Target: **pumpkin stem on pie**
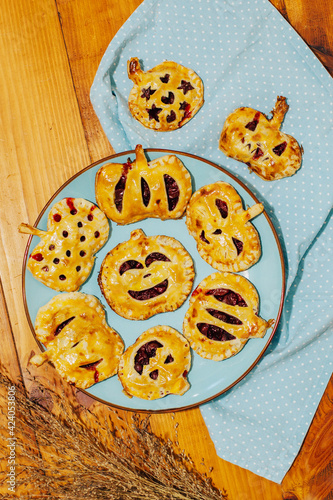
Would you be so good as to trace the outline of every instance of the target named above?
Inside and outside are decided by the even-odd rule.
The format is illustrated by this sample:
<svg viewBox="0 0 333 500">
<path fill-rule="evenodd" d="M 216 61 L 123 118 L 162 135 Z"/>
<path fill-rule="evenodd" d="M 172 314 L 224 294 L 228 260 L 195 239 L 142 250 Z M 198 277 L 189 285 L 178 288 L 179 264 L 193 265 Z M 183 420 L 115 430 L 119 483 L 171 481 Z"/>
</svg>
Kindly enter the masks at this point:
<svg viewBox="0 0 333 500">
<path fill-rule="evenodd" d="M 30 225 L 26 223 L 21 223 L 18 228 L 19 232 L 23 234 L 27 234 L 36 236 L 40 237 L 44 237 L 46 233 L 46 231 L 41 230 Z"/>
</svg>

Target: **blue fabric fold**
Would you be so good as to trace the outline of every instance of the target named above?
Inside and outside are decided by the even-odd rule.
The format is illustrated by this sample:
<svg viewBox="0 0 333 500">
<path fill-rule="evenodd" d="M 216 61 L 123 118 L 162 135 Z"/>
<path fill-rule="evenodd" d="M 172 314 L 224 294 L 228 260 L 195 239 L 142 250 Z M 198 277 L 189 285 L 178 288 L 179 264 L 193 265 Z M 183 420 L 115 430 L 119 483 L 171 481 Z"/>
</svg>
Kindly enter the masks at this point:
<svg viewBox="0 0 333 500">
<path fill-rule="evenodd" d="M 251 372 L 231 390 L 200 408 L 219 456 L 268 479 L 280 482 L 292 463 L 298 452 L 332 372 L 332 280 L 329 273 L 332 269 L 332 226 L 333 90 L 333 80 L 308 47 L 268 0 L 221 0 L 184 2 L 179 0 L 145 0 L 117 33 L 104 54 L 91 89 L 91 101 L 105 133 L 116 152 L 131 150 L 138 144 L 148 147 L 172 149 L 191 153 L 215 162 L 234 174 L 261 200 L 276 229 L 283 248 L 287 274 L 285 304 L 279 327 L 265 355 Z M 245 165 L 226 157 L 218 148 L 218 142 L 224 121 L 230 112 L 241 106 L 250 106 L 269 115 L 278 95 L 285 96 L 290 107 L 281 130 L 295 137 L 305 150 L 301 169 L 292 177 L 271 182 L 264 181 L 249 171 Z M 143 62 L 143 69 L 149 69 L 166 59 L 175 61 L 196 71 L 204 82 L 205 102 L 200 111 L 182 128 L 176 131 L 164 133 L 146 129 L 130 115 L 127 102 L 132 83 L 127 76 L 127 60 L 138 56 Z"/>
</svg>

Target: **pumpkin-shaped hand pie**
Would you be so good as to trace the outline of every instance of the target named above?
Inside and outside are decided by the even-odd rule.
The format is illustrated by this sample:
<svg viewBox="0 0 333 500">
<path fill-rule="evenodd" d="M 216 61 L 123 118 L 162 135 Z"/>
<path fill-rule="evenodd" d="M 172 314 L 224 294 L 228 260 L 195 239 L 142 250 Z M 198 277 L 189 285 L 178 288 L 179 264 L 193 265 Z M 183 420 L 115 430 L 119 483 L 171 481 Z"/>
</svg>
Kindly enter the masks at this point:
<svg viewBox="0 0 333 500">
<path fill-rule="evenodd" d="M 38 236 L 42 239 L 33 250 L 27 262 L 27 267 L 36 279 L 45 285 L 57 291 L 75 291 L 86 281 L 90 274 L 94 263 L 94 255 L 107 241 L 109 233 L 109 222 L 105 215 L 96 205 L 82 198 L 66 198 L 53 205 L 50 211 L 47 222 L 47 231 L 43 231 L 24 223 L 19 226 L 19 232 Z"/>
<path fill-rule="evenodd" d="M 102 292 L 111 308 L 122 317 L 133 320 L 144 320 L 158 313 L 175 310 L 180 307 L 190 293 L 194 278 L 194 269 L 192 259 L 181 243 L 174 238 L 162 235 L 147 237 L 142 230 L 138 229 L 131 232 L 130 240 L 120 243 L 106 255 L 101 267 L 98 280 Z"/>
<path fill-rule="evenodd" d="M 273 320 L 266 321 L 258 316 L 259 302 L 258 294 L 253 284 L 241 275 L 217 272 L 204 279 L 193 292 L 189 304 L 189 308 L 185 316 L 183 324 L 183 332 L 193 348 L 201 357 L 217 361 L 228 358 L 239 352 L 250 338 L 262 338 L 267 330 L 273 325 Z"/>
<path fill-rule="evenodd" d="M 249 169 L 265 180 L 274 180 L 293 175 L 301 167 L 302 155 L 302 150 L 295 138 L 280 131 L 281 124 L 289 107 L 285 97 L 279 96 L 272 112 L 272 118 L 268 119 L 262 112 L 246 107 L 238 108 L 226 118 L 219 141 L 219 148 L 228 156 L 247 164 Z"/>
<path fill-rule="evenodd" d="M 51 361 L 56 369 L 65 380 L 79 388 L 85 389 L 98 382 L 108 378 L 116 374 L 120 357 L 124 350 L 124 344 L 117 332 L 106 323 L 104 310 L 102 305 L 96 297 L 78 292 L 73 292 L 56 295 L 48 303 L 39 309 L 35 322 L 35 330 L 38 340 L 44 344 L 47 350 L 30 358 L 30 362 L 36 366 L 40 366 L 46 361 Z"/>
<path fill-rule="evenodd" d="M 102 166 L 97 172 L 95 186 L 97 203 L 103 212 L 113 221 L 121 225 L 139 221 L 149 217 L 165 219 L 178 219 L 183 215 L 192 192 L 191 176 L 180 160 L 174 155 L 167 155 L 148 162 L 141 145 L 137 145 L 135 150 L 136 158 L 133 162 L 129 161 L 124 164 L 113 163 Z"/>
<path fill-rule="evenodd" d="M 118 376 L 124 389 L 125 394 L 143 399 L 150 400 L 161 398 L 169 394 L 183 395 L 189 389 L 190 385 L 186 378 L 191 366 L 191 356 L 189 342 L 176 330 L 167 326 L 155 326 L 146 331 L 138 338 L 134 344 L 127 348 L 120 360 L 119 365 Z"/>
<path fill-rule="evenodd" d="M 203 97 L 204 93 L 202 79 L 192 70 L 172 61 L 165 61 L 145 73 L 141 68 L 138 58 L 134 57 L 128 61 L 128 77 L 133 81 L 134 85 L 129 95 L 128 103 L 131 114 L 143 125 L 148 128 L 158 131 L 171 131 L 179 128 L 189 121 L 198 111 L 204 102 Z"/>
<path fill-rule="evenodd" d="M 236 190 L 226 182 L 219 181 L 203 187 L 194 193 L 188 205 L 186 222 L 189 232 L 196 239 L 198 252 L 203 259 L 214 268 L 221 271 L 232 271 L 237 272 L 247 269 L 257 262 L 261 254 L 261 248 L 259 236 L 255 228 L 249 221 L 263 211 L 263 205 L 259 203 L 246 210 L 243 209 L 242 201 Z"/>
</svg>

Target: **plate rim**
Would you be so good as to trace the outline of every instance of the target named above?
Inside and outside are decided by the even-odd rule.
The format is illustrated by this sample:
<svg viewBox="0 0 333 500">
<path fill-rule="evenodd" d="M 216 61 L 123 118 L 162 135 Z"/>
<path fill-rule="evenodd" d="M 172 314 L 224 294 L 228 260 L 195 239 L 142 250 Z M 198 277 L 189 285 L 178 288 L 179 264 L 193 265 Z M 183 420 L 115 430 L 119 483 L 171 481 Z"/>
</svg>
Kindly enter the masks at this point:
<svg viewBox="0 0 333 500">
<path fill-rule="evenodd" d="M 265 345 L 256 358 L 244 373 L 221 391 L 198 402 L 182 406 L 172 408 L 152 409 L 142 409 L 132 408 L 116 404 L 102 399 L 84 389 L 76 388 L 77 391 L 80 391 L 96 401 L 116 409 L 134 412 L 147 413 L 153 414 L 183 411 L 196 408 L 217 398 L 229 391 L 250 373 L 264 355 L 276 332 L 280 322 L 285 299 L 286 277 L 286 271 L 282 247 L 276 230 L 272 222 L 265 209 L 263 213 L 272 231 L 279 254 L 282 274 L 281 293 L 279 307 L 275 322 L 270 335 Z M 158 148 L 143 148 L 145 154 L 152 152 L 157 153 L 169 154 L 186 156 L 207 164 L 221 171 L 244 189 L 256 203 L 260 203 L 256 195 L 239 179 L 232 172 L 212 161 L 194 154 L 177 150 Z M 58 188 L 43 207 L 33 225 L 36 229 L 41 219 L 55 198 L 59 195 L 61 191 L 75 179 L 84 173 L 101 164 L 121 156 L 135 154 L 135 149 L 133 149 L 107 156 L 92 163 L 75 173 Z M 29 326 L 35 340 L 42 352 L 46 350 L 42 343 L 37 339 L 35 329 L 31 319 L 27 301 L 25 282 L 26 265 L 30 246 L 33 235 L 29 235 L 24 252 L 22 267 L 22 281 L 21 281 L 23 301 L 25 313 Z M 67 382 L 59 375 L 64 383 Z"/>
</svg>

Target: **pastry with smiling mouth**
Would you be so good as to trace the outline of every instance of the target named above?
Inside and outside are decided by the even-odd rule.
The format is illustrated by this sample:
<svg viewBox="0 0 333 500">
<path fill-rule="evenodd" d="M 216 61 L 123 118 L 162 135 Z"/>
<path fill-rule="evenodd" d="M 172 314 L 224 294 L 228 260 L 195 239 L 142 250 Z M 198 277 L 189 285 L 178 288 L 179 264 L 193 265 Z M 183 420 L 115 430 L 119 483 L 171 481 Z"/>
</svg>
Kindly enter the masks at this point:
<svg viewBox="0 0 333 500">
<path fill-rule="evenodd" d="M 133 320 L 144 320 L 156 314 L 168 311 L 173 311 L 181 306 L 191 291 L 195 273 L 192 259 L 180 242 L 174 238 L 162 235 L 147 237 L 140 228 L 131 232 L 131 238 L 127 241 L 120 243 L 106 255 L 101 267 L 98 280 L 102 292 L 111 308 L 122 317 Z"/>
</svg>

